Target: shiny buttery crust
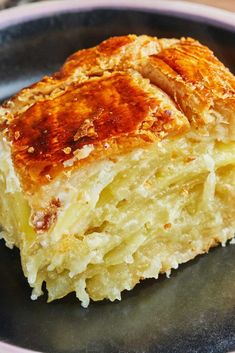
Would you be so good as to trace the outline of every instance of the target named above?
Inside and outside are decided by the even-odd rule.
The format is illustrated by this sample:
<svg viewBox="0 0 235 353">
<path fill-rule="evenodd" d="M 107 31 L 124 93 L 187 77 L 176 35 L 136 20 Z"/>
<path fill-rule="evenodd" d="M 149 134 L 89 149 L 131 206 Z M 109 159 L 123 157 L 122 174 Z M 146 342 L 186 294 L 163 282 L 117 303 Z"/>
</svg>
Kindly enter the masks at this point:
<svg viewBox="0 0 235 353">
<path fill-rule="evenodd" d="M 76 168 L 95 159 L 100 159 L 124 153 L 132 149 L 172 135 L 184 133 L 189 130 L 190 124 L 196 129 L 210 126 L 223 125 L 230 139 L 234 139 L 234 122 L 235 82 L 234 77 L 213 54 L 209 49 L 193 39 L 159 39 L 147 36 L 128 36 L 110 38 L 96 47 L 79 51 L 68 58 L 59 72 L 23 90 L 2 106 L 1 129 L 12 145 L 12 152 L 15 168 L 19 175 L 24 189 L 30 191 L 53 180 L 61 171 Z M 218 122 L 213 116 L 218 113 L 223 115 L 224 121 Z M 91 149 L 87 156 L 80 152 L 87 146 Z M 207 117 L 212 108 L 214 115 Z"/>
<path fill-rule="evenodd" d="M 229 136 L 234 139 L 235 131 L 235 117 L 234 113 L 235 107 L 235 81 L 234 77 L 231 73 L 214 55 L 212 51 L 195 40 L 190 38 L 182 38 L 181 40 L 155 54 L 148 57 L 143 61 L 141 71 L 143 75 L 149 77 L 152 82 L 159 86 L 173 98 L 177 102 L 192 124 L 197 128 L 211 122 L 207 115 L 212 109 L 222 115 L 225 119 L 224 124 L 230 124 L 230 131 Z"/>
<path fill-rule="evenodd" d="M 79 51 L 70 57 L 58 73 L 51 77 L 47 77 L 29 88 L 24 89 L 3 106 L 5 117 L 2 127 L 7 137 L 12 143 L 12 151 L 15 167 L 20 176 L 25 190 L 32 191 L 40 185 L 51 182 L 62 170 L 74 169 L 95 159 L 118 155 L 127 152 L 135 147 L 144 145 L 166 136 L 184 132 L 190 128 L 187 118 L 176 107 L 169 97 L 151 84 L 136 71 L 130 68 L 145 56 L 159 51 L 163 45 L 155 38 L 144 36 L 138 37 L 131 35 L 129 36 L 112 38 L 93 48 Z M 86 146 L 91 147 L 93 151 L 85 158 L 78 157 L 81 149 Z"/>
<path fill-rule="evenodd" d="M 107 157 L 127 152 L 135 147 L 144 145 L 157 139 L 172 134 L 181 133 L 188 129 L 189 124 L 184 115 L 174 107 L 173 103 L 166 96 L 158 97 L 158 91 L 153 87 L 146 87 L 146 81 L 140 77 L 135 78 L 125 73 L 115 73 L 100 78 L 96 78 L 71 87 L 63 94 L 52 100 L 48 99 L 38 102 L 31 107 L 21 116 L 15 118 L 8 128 L 8 135 L 13 143 L 12 150 L 15 166 L 24 181 L 25 185 L 31 185 L 39 182 L 43 183 L 55 177 L 62 169 L 77 168 L 82 162 L 81 158 L 76 158 L 84 147 L 89 146 L 92 150 L 89 156 L 89 162 L 94 159 Z"/>
</svg>

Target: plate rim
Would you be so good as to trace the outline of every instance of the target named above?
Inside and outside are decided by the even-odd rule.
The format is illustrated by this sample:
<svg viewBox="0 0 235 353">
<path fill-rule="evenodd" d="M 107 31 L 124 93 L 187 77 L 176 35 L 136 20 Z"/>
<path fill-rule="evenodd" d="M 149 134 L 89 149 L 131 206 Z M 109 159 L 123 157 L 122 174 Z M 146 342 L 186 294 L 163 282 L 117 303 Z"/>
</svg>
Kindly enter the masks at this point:
<svg viewBox="0 0 235 353">
<path fill-rule="evenodd" d="M 226 10 L 202 4 L 192 3 L 185 1 L 178 0 L 180 1 L 165 0 L 164 2 L 161 0 L 145 0 L 144 6 L 141 0 L 119 0 L 118 3 L 110 3 L 110 0 L 57 0 L 53 1 L 45 1 L 22 5 L 7 9 L 1 11 L 0 26 L 0 30 L 5 28 L 25 22 L 38 19 L 42 17 L 47 17 L 53 14 L 59 14 L 69 12 L 84 10 L 90 10 L 106 8 L 115 9 L 123 9 L 159 12 L 182 17 L 188 16 L 201 21 L 205 20 L 210 23 L 215 24 L 235 30 L 235 12 L 230 12 Z"/>
<path fill-rule="evenodd" d="M 54 1 L 46 1 L 18 6 L 9 9 L 1 10 L 0 25 L 0 31 L 12 26 L 23 23 L 58 14 L 81 11 L 82 10 L 86 11 L 105 8 L 108 9 L 117 9 L 138 10 L 142 11 L 155 12 L 183 17 L 190 16 L 192 19 L 204 21 L 224 27 L 231 30 L 235 30 L 235 12 L 229 12 L 229 11 L 214 7 L 185 1 L 159 0 L 146 0 L 143 6 L 141 0 L 119 0 L 118 4 L 110 3 L 110 0 L 56 0 Z M 28 349 L 10 344 L 4 341 L 0 341 L 0 352 L 5 353 L 41 353 L 37 351 L 28 350 Z"/>
<path fill-rule="evenodd" d="M 0 352 L 3 353 L 41 353 L 43 352 L 29 350 L 25 348 L 18 346 L 12 345 L 8 343 L 0 341 Z"/>
</svg>

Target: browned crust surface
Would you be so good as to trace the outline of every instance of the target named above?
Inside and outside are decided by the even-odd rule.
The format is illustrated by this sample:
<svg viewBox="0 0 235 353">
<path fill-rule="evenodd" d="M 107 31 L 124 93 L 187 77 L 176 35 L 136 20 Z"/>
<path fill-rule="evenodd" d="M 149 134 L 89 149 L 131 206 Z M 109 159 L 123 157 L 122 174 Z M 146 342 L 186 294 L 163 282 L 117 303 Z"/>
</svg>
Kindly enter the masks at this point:
<svg viewBox="0 0 235 353">
<path fill-rule="evenodd" d="M 2 107 L 3 114 L 0 118 L 0 128 L 12 144 L 12 154 L 15 168 L 21 178 L 23 189 L 31 191 L 52 180 L 63 170 L 77 168 L 95 159 L 110 158 L 116 155 L 125 153 L 137 146 L 143 146 L 171 135 L 181 134 L 189 129 L 188 121 L 192 121 L 198 126 L 204 123 L 201 118 L 202 109 L 217 105 L 232 119 L 234 111 L 234 99 L 235 81 L 234 77 L 213 54 L 209 49 L 193 39 L 160 39 L 144 36 L 127 36 L 110 38 L 96 47 L 79 51 L 68 58 L 60 71 L 53 76 L 48 77 L 28 88 L 22 90 Z M 92 152 L 84 158 L 74 158 L 85 146 L 92 146 Z M 175 102 L 161 92 L 156 86 L 154 87 L 136 71 L 147 77 L 170 96 Z M 227 100 L 232 108 L 226 107 Z M 65 163 L 74 159 L 71 165 Z"/>
<path fill-rule="evenodd" d="M 165 91 L 177 102 L 188 118 L 196 126 L 200 126 L 206 123 L 202 115 L 212 109 L 214 109 L 224 115 L 228 122 L 234 125 L 234 119 L 229 115 L 234 114 L 235 106 L 235 78 L 227 68 L 216 58 L 211 50 L 194 39 L 188 38 L 182 38 L 181 40 L 153 55 L 149 56 L 142 67 L 142 73 Z M 226 113 L 223 107 L 225 104 L 227 106 Z"/>
<path fill-rule="evenodd" d="M 182 39 L 175 44 L 159 52 L 159 53 L 150 57 L 157 58 L 169 66 L 169 76 L 174 72 L 178 79 L 180 78 L 186 83 L 193 86 L 201 96 L 202 99 L 209 98 L 226 98 L 234 95 L 235 85 L 235 81 L 234 77 L 224 65 L 217 59 L 209 48 L 190 38 Z"/>
<path fill-rule="evenodd" d="M 102 75 L 105 71 L 124 70 L 131 68 L 136 64 L 137 60 L 144 56 L 156 53 L 164 47 L 157 38 L 146 36 L 126 35 L 128 36 L 112 37 L 106 40 L 94 47 L 77 51 L 67 59 L 59 71 L 50 76 L 46 76 L 40 81 L 30 86 L 23 89 L 10 99 L 3 104 L 5 114 L 8 115 L 8 119 L 13 117 L 13 115 L 23 111 L 29 106 L 40 100 L 56 96 L 62 94 L 73 82 L 77 83 L 86 81 L 90 77 L 96 75 Z"/>
<path fill-rule="evenodd" d="M 53 99 L 42 100 L 36 103 L 21 115 L 15 117 L 8 127 L 8 137 L 12 142 L 12 153 L 15 167 L 22 178 L 27 190 L 38 184 L 48 182 L 58 174 L 61 170 L 65 169 L 65 161 L 70 160 L 85 146 L 93 146 L 93 156 L 99 150 L 98 158 L 105 156 L 112 156 L 129 150 L 131 146 L 144 145 L 155 140 L 187 129 L 188 125 L 186 118 L 171 104 L 165 104 L 152 94 L 141 87 L 141 80 L 137 81 L 126 73 L 114 73 L 106 77 L 96 78 L 81 84 L 71 86 L 65 93 Z M 111 147 L 122 138 L 122 148 Z M 82 161 L 78 161 L 69 168 L 76 168 Z M 124 141 L 127 137 L 129 141 Z"/>
<path fill-rule="evenodd" d="M 55 76 L 60 79 L 70 76 L 72 72 L 78 68 L 82 68 L 88 73 L 89 71 L 93 72 L 97 71 L 98 73 L 101 69 L 100 64 L 101 60 L 106 69 L 109 68 L 113 68 L 111 62 L 105 62 L 117 54 L 119 54 L 121 49 L 129 44 L 134 42 L 137 37 L 134 35 L 130 35 L 128 36 L 114 37 L 106 40 L 96 47 L 87 49 L 81 50 L 75 53 L 68 58 L 60 71 Z M 127 58 L 124 59 L 127 61 Z"/>
</svg>

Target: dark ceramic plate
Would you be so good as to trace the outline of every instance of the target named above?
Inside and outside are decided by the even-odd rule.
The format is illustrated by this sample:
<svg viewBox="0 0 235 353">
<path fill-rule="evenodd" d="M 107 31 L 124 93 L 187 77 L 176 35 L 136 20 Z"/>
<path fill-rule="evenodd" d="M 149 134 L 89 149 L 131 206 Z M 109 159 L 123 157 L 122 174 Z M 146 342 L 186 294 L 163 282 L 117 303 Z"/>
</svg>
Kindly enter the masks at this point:
<svg viewBox="0 0 235 353">
<path fill-rule="evenodd" d="M 201 256 L 175 270 L 169 280 L 163 276 L 158 280 L 148 280 L 137 286 L 133 291 L 124 293 L 122 301 L 113 303 L 108 302 L 92 303 L 87 310 L 82 308 L 73 294 L 61 300 L 46 305 L 46 295 L 35 302 L 30 300 L 30 289 L 22 273 L 18 250 L 8 250 L 0 241 L 0 353 L 26 351 L 14 346 L 50 353 L 155 353 L 220 353 L 235 350 L 235 245 L 214 249 L 207 255 Z M 0 99 L 5 99 L 22 87 L 57 69 L 66 57 L 77 49 L 92 46 L 109 36 L 133 33 L 168 37 L 191 36 L 197 38 L 214 50 L 217 56 L 235 73 L 235 15 L 209 8 L 177 2 L 171 3 L 146 0 L 141 6 L 135 1 L 118 2 L 116 7 L 103 3 L 91 1 L 67 1 L 42 3 L 5 11 L 0 13 Z"/>
</svg>

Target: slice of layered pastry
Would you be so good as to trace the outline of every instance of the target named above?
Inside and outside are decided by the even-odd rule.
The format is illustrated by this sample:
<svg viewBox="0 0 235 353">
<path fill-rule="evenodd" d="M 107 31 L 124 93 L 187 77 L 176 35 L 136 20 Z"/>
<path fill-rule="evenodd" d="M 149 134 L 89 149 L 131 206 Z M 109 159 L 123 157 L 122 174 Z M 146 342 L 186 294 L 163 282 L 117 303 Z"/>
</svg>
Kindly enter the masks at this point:
<svg viewBox="0 0 235 353">
<path fill-rule="evenodd" d="M 209 49 L 192 39 L 160 39 L 144 36 L 129 35 L 110 39 L 93 48 L 79 51 L 69 58 L 59 72 L 23 90 L 1 107 L 0 150 L 0 223 L 3 229 L 1 234 L 8 246 L 17 246 L 20 250 L 23 271 L 33 289 L 32 300 L 42 294 L 42 284 L 46 283 L 49 301 L 60 298 L 71 292 L 75 292 L 85 308 L 91 300 L 120 299 L 122 290 L 131 290 L 141 279 L 158 277 L 160 273 L 168 273 L 180 264 L 208 251 L 210 247 L 225 242 L 235 234 L 235 78 L 213 54 Z"/>
</svg>

